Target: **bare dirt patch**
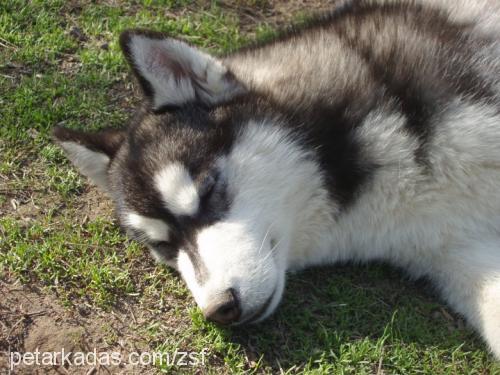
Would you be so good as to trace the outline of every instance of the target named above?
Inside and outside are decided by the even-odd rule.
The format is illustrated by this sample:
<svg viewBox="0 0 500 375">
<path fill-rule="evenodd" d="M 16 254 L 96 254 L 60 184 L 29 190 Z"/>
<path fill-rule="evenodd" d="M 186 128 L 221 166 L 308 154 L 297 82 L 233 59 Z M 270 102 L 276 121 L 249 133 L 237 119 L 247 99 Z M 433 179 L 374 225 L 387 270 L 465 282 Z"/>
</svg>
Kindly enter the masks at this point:
<svg viewBox="0 0 500 375">
<path fill-rule="evenodd" d="M 72 352 L 68 359 L 62 363 L 60 354 L 56 365 L 49 364 L 40 366 L 16 366 L 14 373 L 24 374 L 60 374 L 92 374 L 105 373 L 116 374 L 155 373 L 154 369 L 130 364 L 125 360 L 130 352 L 140 353 L 148 348 L 148 344 L 142 341 L 138 333 L 141 324 L 150 319 L 134 304 L 124 304 L 125 307 L 115 309 L 107 313 L 81 303 L 68 308 L 61 306 L 55 297 L 39 288 L 4 282 L 0 282 L 0 320 L 1 324 L 0 343 L 0 373 L 9 368 L 9 352 L 41 352 Z M 95 351 L 99 353 L 119 353 L 124 360 L 118 366 L 102 366 L 97 359 L 95 364 L 77 365 L 77 352 L 89 353 Z"/>
<path fill-rule="evenodd" d="M 84 193 L 80 195 L 75 203 L 75 207 L 79 213 L 79 216 L 82 220 L 82 224 L 88 220 L 92 221 L 98 218 L 113 218 L 113 206 L 111 200 L 94 186 L 88 186 Z"/>
</svg>

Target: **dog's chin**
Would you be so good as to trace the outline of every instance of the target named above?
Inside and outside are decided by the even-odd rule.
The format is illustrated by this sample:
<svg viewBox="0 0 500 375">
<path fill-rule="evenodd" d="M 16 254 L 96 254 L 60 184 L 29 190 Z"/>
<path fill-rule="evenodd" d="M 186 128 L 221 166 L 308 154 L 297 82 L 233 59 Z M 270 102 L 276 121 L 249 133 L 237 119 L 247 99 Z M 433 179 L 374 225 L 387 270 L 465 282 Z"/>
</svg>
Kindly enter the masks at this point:
<svg viewBox="0 0 500 375">
<path fill-rule="evenodd" d="M 248 325 L 260 323 L 266 319 L 275 311 L 281 300 L 284 288 L 284 276 L 279 279 L 271 294 L 267 298 L 264 303 L 258 306 L 254 307 L 244 314 L 239 321 L 233 324 L 235 326 Z"/>
</svg>

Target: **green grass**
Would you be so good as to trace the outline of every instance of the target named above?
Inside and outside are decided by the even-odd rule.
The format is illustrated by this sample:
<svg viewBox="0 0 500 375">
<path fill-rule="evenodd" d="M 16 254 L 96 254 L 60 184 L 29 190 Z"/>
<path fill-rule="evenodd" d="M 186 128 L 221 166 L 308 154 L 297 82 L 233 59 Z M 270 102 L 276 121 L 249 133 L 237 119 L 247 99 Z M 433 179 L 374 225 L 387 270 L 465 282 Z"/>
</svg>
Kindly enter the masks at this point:
<svg viewBox="0 0 500 375">
<path fill-rule="evenodd" d="M 385 266 L 342 266 L 310 271 L 290 276 L 284 302 L 272 319 L 258 326 L 235 329 L 220 329 L 205 321 L 175 273 L 161 266 L 153 266 L 138 244 L 126 240 L 110 217 L 85 219 L 80 210 L 89 192 L 89 186 L 66 161 L 60 150 L 50 143 L 50 130 L 56 123 L 75 128 L 97 129 L 108 126 L 121 126 L 126 122 L 133 99 L 129 75 L 117 44 L 118 33 L 129 27 L 148 27 L 184 37 L 191 42 L 214 52 L 228 51 L 249 42 L 249 37 L 240 33 L 237 14 L 224 12 L 216 3 L 200 6 L 190 1 L 136 1 L 133 6 L 117 2 L 85 2 L 78 8 L 65 1 L 7 1 L 0 3 L 0 207 L 8 207 L 12 200 L 33 199 L 38 209 L 24 214 L 10 211 L 0 219 L 0 277 L 43 286 L 70 308 L 81 299 L 104 311 L 111 311 L 122 299 L 130 297 L 136 303 L 161 312 L 162 319 L 148 321 L 139 332 L 155 350 L 208 350 L 205 373 L 233 372 L 266 373 L 280 370 L 284 373 L 341 374 L 399 373 L 450 374 L 491 374 L 500 372 L 478 338 L 468 329 L 459 326 L 440 312 L 443 307 L 433 295 L 420 291 L 430 287 L 424 283 L 416 285 L 404 281 L 398 272 Z M 272 29 L 263 23 L 254 26 L 254 35 L 267 40 L 272 34 Z M 249 0 L 246 5 L 267 6 L 267 2 Z M 167 365 L 157 366 L 165 372 L 181 370 Z M 149 264 L 146 273 L 142 270 L 144 263 Z"/>
<path fill-rule="evenodd" d="M 25 283 L 36 281 L 55 287 L 63 285 L 59 290 L 63 292 L 64 301 L 68 301 L 73 298 L 84 297 L 99 305 L 106 306 L 116 301 L 116 297 L 134 290 L 129 273 L 131 259 L 141 252 L 137 244 L 125 243 L 117 228 L 110 223 L 99 220 L 93 221 L 85 225 L 76 224 L 66 221 L 59 226 L 48 213 L 46 217 L 24 228 L 14 220 L 7 217 L 0 221 L 3 228 L 2 239 L 2 251 L 0 255 L 0 262 Z"/>
</svg>

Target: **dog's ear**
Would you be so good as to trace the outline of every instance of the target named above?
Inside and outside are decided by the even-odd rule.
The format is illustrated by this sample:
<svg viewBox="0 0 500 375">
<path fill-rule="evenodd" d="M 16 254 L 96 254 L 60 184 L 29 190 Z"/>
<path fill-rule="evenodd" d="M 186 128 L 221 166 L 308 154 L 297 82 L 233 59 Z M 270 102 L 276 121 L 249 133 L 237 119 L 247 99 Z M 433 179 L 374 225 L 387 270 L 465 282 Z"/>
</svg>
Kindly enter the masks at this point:
<svg viewBox="0 0 500 375">
<path fill-rule="evenodd" d="M 129 30 L 122 33 L 120 39 L 120 45 L 127 59 L 139 81 L 146 97 L 150 99 L 153 111 L 160 111 L 165 108 L 181 106 L 187 103 L 198 103 L 209 106 L 229 99 L 245 91 L 244 87 L 224 65 L 217 59 L 182 41 L 167 37 L 160 33 L 142 30 Z"/>
<path fill-rule="evenodd" d="M 70 161 L 79 169 L 82 174 L 90 178 L 92 182 L 105 191 L 108 191 L 109 184 L 107 174 L 108 168 L 111 161 L 120 147 L 125 137 L 125 131 L 116 129 L 108 129 L 93 133 L 88 133 L 69 129 L 61 127 L 55 127 L 52 134 L 54 140 L 65 152 Z"/>
</svg>

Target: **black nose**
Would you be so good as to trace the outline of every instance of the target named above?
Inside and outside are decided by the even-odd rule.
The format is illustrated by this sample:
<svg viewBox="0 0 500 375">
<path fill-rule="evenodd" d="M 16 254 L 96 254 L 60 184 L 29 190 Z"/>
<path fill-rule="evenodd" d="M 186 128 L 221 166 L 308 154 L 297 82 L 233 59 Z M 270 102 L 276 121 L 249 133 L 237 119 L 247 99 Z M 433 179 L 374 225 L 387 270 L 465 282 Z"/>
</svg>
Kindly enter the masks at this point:
<svg viewBox="0 0 500 375">
<path fill-rule="evenodd" d="M 230 288 L 223 293 L 207 307 L 204 311 L 204 315 L 207 320 L 223 325 L 228 325 L 237 321 L 241 315 L 241 311 L 239 302 L 234 289 Z"/>
</svg>

